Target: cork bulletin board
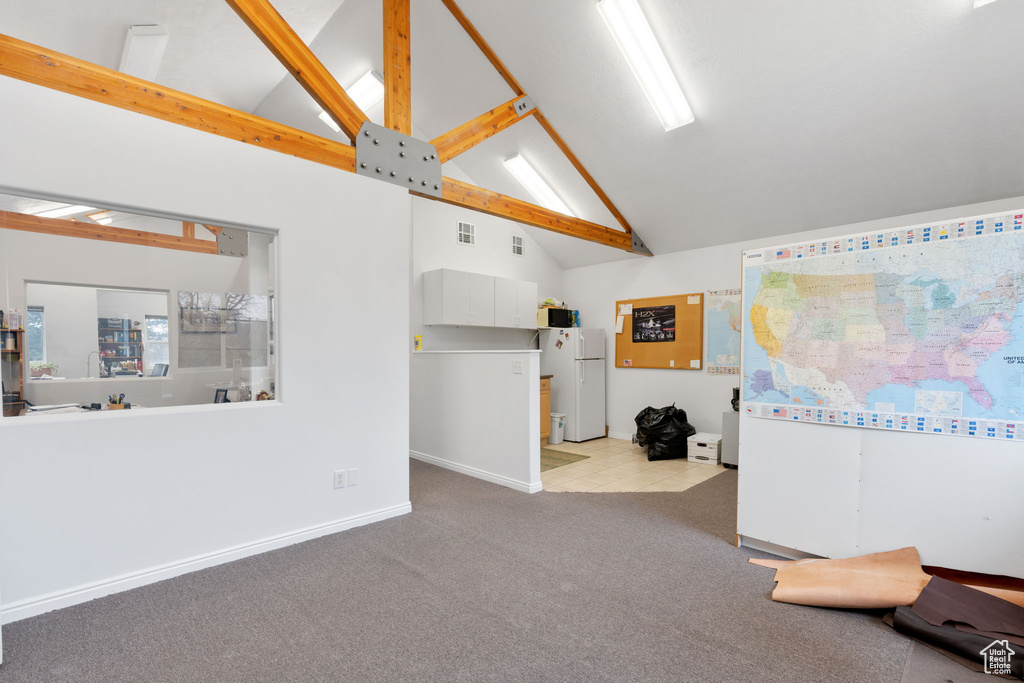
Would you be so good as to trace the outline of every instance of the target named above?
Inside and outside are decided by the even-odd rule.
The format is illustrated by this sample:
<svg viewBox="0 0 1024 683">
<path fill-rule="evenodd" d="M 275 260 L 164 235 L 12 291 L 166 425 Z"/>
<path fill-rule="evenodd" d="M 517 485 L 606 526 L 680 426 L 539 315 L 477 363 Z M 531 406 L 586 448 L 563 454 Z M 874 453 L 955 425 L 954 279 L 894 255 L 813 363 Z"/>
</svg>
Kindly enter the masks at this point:
<svg viewBox="0 0 1024 683">
<path fill-rule="evenodd" d="M 615 354 L 615 367 L 627 367 L 696 370 L 702 370 L 703 346 L 703 293 L 616 301 Z"/>
</svg>

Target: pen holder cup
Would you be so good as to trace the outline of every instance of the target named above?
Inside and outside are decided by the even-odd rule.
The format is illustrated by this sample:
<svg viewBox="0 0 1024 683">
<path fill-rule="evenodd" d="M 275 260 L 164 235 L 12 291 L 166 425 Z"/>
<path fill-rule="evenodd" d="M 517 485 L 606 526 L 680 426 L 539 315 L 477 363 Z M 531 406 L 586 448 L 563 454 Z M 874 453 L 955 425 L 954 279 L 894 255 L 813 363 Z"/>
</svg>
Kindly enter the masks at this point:
<svg viewBox="0 0 1024 683">
<path fill-rule="evenodd" d="M 120 410 L 124 409 L 129 405 L 127 404 L 108 404 L 107 407 L 108 410 Z"/>
</svg>

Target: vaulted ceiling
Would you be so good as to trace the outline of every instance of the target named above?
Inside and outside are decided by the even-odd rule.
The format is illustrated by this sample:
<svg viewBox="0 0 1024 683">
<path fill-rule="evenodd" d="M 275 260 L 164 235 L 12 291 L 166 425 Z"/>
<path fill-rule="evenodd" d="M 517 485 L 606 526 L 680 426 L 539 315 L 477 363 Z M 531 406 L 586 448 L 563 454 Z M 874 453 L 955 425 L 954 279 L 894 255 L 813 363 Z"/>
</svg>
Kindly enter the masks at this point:
<svg viewBox="0 0 1024 683">
<path fill-rule="evenodd" d="M 864 0 L 824 3 L 811 0 L 639 0 L 695 112 L 697 122 L 665 133 L 595 9 L 595 0 L 459 1 L 460 7 L 655 254 L 714 245 L 1024 194 L 1024 63 L 1020 51 L 1024 0 L 1001 0 L 976 10 L 972 0 Z M 223 0 L 98 0 L 94 2 L 0 0 L 3 33 L 116 69 L 129 25 L 162 24 L 171 35 L 157 83 L 343 141 L 316 118 L 319 109 Z M 412 1 L 413 133 L 429 140 L 514 96 L 438 0 Z M 529 158 L 579 216 L 614 228 L 618 225 L 535 121 L 528 119 L 446 164 L 445 173 L 512 196 L 531 199 L 500 163 L 516 151 Z M 275 0 L 276 7 L 344 87 L 370 68 L 382 71 L 381 1 L 375 0 Z M 530 233 L 566 267 L 625 257 L 624 253 L 531 228 Z M 383 110 L 380 105 L 366 113 L 380 124 Z"/>
</svg>

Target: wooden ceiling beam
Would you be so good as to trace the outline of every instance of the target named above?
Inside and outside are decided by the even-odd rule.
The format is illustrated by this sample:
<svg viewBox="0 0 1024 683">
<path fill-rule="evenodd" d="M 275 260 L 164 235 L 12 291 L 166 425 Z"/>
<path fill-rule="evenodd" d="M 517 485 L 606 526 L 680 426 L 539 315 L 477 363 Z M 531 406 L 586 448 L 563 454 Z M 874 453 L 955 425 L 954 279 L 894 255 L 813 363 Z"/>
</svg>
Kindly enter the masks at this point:
<svg viewBox="0 0 1024 683">
<path fill-rule="evenodd" d="M 352 172 L 355 168 L 355 148 L 349 145 L 321 137 L 200 98 L 168 88 L 0 34 L 0 74 L 31 83 L 206 132 Z"/>
<path fill-rule="evenodd" d="M 555 143 L 580 174 L 606 207 L 620 224 L 628 233 L 632 233 L 632 229 L 629 223 L 594 179 L 546 118 L 539 110 L 535 110 L 534 116 Z"/>
<path fill-rule="evenodd" d="M 223 228 L 206 224 L 201 224 L 204 228 L 217 237 L 222 232 Z"/>
<path fill-rule="evenodd" d="M 0 228 L 60 236 L 87 239 L 216 255 L 218 251 L 218 244 L 214 241 L 191 239 L 180 236 L 110 227 L 63 219 L 45 218 L 37 216 L 12 212 L 0 211 Z"/>
<path fill-rule="evenodd" d="M 515 103 L 521 98 L 517 97 L 430 141 L 437 149 L 440 160 L 444 163 L 468 150 L 492 136 L 511 126 L 533 113 L 535 109 L 520 117 L 516 112 Z"/>
<path fill-rule="evenodd" d="M 518 97 L 524 96 L 525 92 L 510 72 L 504 65 L 473 25 L 453 0 L 441 0 L 454 17 L 509 86 Z"/>
<path fill-rule="evenodd" d="M 268 0 L 225 0 L 298 82 L 332 118 L 352 141 L 367 118 L 364 113 Z"/>
<path fill-rule="evenodd" d="M 182 236 L 187 239 L 195 239 L 195 223 L 188 221 L 182 221 Z"/>
<path fill-rule="evenodd" d="M 557 133 L 538 108 L 533 110 L 533 115 L 599 198 L 617 220 L 628 233 L 632 232 L 631 226 L 564 141 Z M 454 0 L 441 0 L 451 13 L 518 97 L 522 96 L 526 93 L 481 35 L 456 4 Z"/>
<path fill-rule="evenodd" d="M 412 132 L 411 103 L 410 0 L 383 0 L 383 34 L 385 105 L 385 127 L 411 137 Z"/>
<path fill-rule="evenodd" d="M 629 234 L 580 219 L 569 216 L 451 178 L 443 177 L 442 198 L 411 192 L 420 196 L 533 226 L 627 251 L 632 251 L 632 239 Z"/>
</svg>

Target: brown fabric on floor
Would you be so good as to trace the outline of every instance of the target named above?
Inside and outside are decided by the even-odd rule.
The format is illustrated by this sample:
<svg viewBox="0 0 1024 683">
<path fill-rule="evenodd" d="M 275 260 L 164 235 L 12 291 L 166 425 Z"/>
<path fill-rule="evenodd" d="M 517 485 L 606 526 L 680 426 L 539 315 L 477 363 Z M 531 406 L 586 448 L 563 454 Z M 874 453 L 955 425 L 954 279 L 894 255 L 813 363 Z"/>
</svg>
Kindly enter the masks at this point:
<svg viewBox="0 0 1024 683">
<path fill-rule="evenodd" d="M 915 614 L 934 626 L 941 626 L 949 621 L 968 625 L 994 639 L 1002 639 L 1006 636 L 1024 636 L 1024 608 L 969 587 L 938 577 L 932 577 L 914 604 L 912 609 Z"/>
<path fill-rule="evenodd" d="M 935 643 L 923 639 L 906 629 L 898 631 L 915 641 L 944 656 L 966 668 L 979 673 L 983 673 L 984 668 L 983 664 L 961 656 L 942 647 Z M 895 621 L 895 612 L 891 612 L 884 615 L 882 619 L 883 623 L 896 630 Z M 927 622 L 916 617 L 910 612 L 911 617 L 921 624 L 927 625 Z M 896 610 L 905 610 L 910 611 L 908 607 L 900 607 Z"/>
<path fill-rule="evenodd" d="M 775 579 L 778 583 L 771 598 L 776 601 L 815 606 L 842 608 L 882 608 L 911 605 L 931 578 L 922 570 L 917 548 L 909 548 L 845 559 L 819 559 L 792 561 L 759 560 L 751 559 L 752 563 L 777 569 Z"/>
<path fill-rule="evenodd" d="M 897 607 L 891 625 L 898 631 L 936 649 L 971 669 L 980 670 L 978 666 L 985 661 L 980 652 L 993 642 L 989 637 L 960 631 L 950 626 L 935 626 L 920 617 L 908 607 Z M 1024 678 L 1024 659 L 1014 657 L 1011 661 L 1011 671 L 1016 678 Z M 971 662 L 974 666 L 964 663 L 965 659 Z"/>
</svg>

